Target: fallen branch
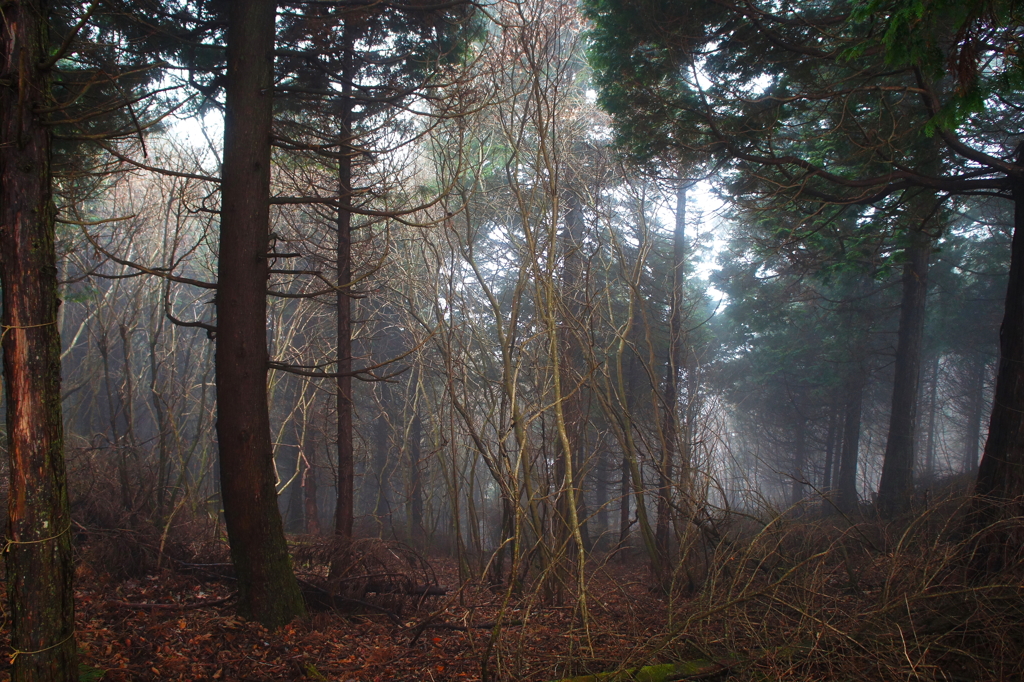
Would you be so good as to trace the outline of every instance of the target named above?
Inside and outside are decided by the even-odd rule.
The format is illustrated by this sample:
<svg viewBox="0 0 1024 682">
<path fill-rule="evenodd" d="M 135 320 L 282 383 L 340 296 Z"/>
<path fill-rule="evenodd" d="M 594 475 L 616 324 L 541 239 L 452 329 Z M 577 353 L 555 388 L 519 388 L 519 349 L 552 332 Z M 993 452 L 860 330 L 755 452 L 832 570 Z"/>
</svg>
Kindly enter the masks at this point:
<svg viewBox="0 0 1024 682">
<path fill-rule="evenodd" d="M 301 578 L 297 578 L 302 593 L 308 607 L 313 609 L 322 610 L 339 611 L 346 607 L 358 607 L 377 612 L 387 616 L 393 623 L 400 626 L 401 622 L 399 615 L 389 609 L 364 601 L 338 595 Z"/>
<path fill-rule="evenodd" d="M 180 611 L 196 609 L 219 605 L 227 602 L 236 597 L 238 593 L 234 593 L 226 597 L 220 599 L 208 600 L 186 604 L 137 603 L 115 600 L 107 600 L 108 605 L 117 607 L 144 610 L 176 610 Z"/>
<path fill-rule="evenodd" d="M 446 596 L 448 592 L 447 588 L 443 586 L 428 585 L 408 586 L 398 586 L 376 583 L 368 583 L 363 591 L 367 594 L 401 594 L 411 596 Z"/>
<path fill-rule="evenodd" d="M 491 622 L 469 625 L 469 626 L 443 622 L 431 622 L 424 625 L 425 628 L 440 629 L 444 629 L 467 632 L 472 629 L 493 629 L 497 624 L 496 622 Z M 500 623 L 502 627 L 513 627 L 523 625 L 523 621 L 504 621 Z"/>
</svg>

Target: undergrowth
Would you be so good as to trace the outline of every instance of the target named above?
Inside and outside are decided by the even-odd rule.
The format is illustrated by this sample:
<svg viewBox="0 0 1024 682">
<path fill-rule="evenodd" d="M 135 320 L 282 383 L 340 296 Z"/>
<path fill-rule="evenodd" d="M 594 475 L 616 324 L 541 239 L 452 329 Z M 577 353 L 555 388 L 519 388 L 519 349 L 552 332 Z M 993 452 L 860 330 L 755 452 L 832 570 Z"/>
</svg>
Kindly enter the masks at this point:
<svg viewBox="0 0 1024 682">
<path fill-rule="evenodd" d="M 666 610 L 666 628 L 655 649 L 657 657 L 675 659 L 741 656 L 741 662 L 730 664 L 730 673 L 740 680 L 947 680 L 1024 679 L 1024 563 L 1021 548 L 999 548 L 1006 560 L 1001 570 L 986 574 L 973 569 L 984 535 L 965 531 L 965 515 L 970 499 L 961 495 L 946 499 L 922 511 L 888 522 L 875 518 L 832 516 L 815 519 L 777 515 L 755 531 L 749 530 L 717 544 L 705 565 L 711 567 L 701 587 L 692 596 L 676 588 Z M 1020 530 L 1024 519 L 1007 520 L 1005 531 Z"/>
<path fill-rule="evenodd" d="M 403 544 L 370 539 L 348 544 L 322 537 L 292 537 L 296 572 L 302 582 L 331 595 L 330 610 L 354 621 L 342 625 L 333 617 L 311 616 L 308 628 L 342 628 L 354 633 L 371 621 L 388 630 L 393 652 L 448 646 L 490 680 L 551 680 L 596 673 L 621 672 L 659 664 L 702 661 L 701 666 L 662 666 L 662 670 L 697 670 L 702 678 L 749 680 L 1024 680 L 1024 557 L 1019 546 L 1001 546 L 999 570 L 978 570 L 987 563 L 977 559 L 993 529 L 971 534 L 965 521 L 970 498 L 960 493 L 890 522 L 865 514 L 858 516 L 780 513 L 718 515 L 714 532 L 695 533 L 678 552 L 672 581 L 655 581 L 635 547 L 590 555 L 585 570 L 585 594 L 581 600 L 571 580 L 565 583 L 562 603 L 553 603 L 544 596 L 541 577 L 496 586 L 491 572 L 459 586 L 459 561 L 441 555 L 427 558 Z M 75 522 L 80 581 L 102 578 L 112 584 L 143 576 L 192 571 L 196 580 L 230 580 L 227 546 L 216 518 L 200 512 L 157 517 L 93 496 L 76 504 Z M 1024 519 L 1004 520 L 1000 537 L 1021 538 Z M 332 662 L 320 660 L 315 665 L 328 671 Z"/>
</svg>

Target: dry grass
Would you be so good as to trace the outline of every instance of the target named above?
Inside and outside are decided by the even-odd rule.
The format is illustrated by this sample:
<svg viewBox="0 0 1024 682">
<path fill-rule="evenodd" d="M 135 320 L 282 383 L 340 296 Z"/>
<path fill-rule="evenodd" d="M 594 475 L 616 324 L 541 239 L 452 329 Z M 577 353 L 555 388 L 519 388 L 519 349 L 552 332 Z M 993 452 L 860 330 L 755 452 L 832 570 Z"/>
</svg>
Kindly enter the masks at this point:
<svg viewBox="0 0 1024 682">
<path fill-rule="evenodd" d="M 677 659 L 742 654 L 751 662 L 734 672 L 742 678 L 782 680 L 947 680 L 1024 679 L 1024 557 L 1018 549 L 1000 571 L 982 576 L 970 570 L 980 537 L 963 533 L 968 497 L 951 497 L 914 516 L 886 523 L 877 519 L 832 517 L 812 521 L 776 516 L 760 528 L 719 544 L 711 554 L 706 581 L 693 597 L 677 594 L 667 614 L 671 621 L 658 647 L 658 658 Z M 1024 519 L 1005 522 L 1019 531 Z"/>
</svg>

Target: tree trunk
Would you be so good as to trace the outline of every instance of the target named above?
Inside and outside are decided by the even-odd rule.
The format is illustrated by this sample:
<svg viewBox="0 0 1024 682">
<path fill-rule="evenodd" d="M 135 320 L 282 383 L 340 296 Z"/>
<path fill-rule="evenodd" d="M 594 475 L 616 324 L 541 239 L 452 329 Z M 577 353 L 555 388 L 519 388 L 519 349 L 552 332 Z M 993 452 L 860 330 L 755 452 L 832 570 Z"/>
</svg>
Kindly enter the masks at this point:
<svg viewBox="0 0 1024 682">
<path fill-rule="evenodd" d="M 825 447 L 825 457 L 822 484 L 822 492 L 827 495 L 832 489 L 833 478 L 832 475 L 834 464 L 835 445 L 837 428 L 837 410 L 834 402 L 828 409 L 828 423 Z"/>
<path fill-rule="evenodd" d="M 302 473 L 302 445 L 304 428 L 300 427 L 298 423 L 300 416 L 297 410 L 290 415 L 288 424 L 282 429 L 283 441 L 280 445 L 284 447 L 285 453 L 282 453 L 287 465 L 288 476 L 284 479 L 288 482 L 287 495 L 287 501 L 284 505 L 284 524 L 288 533 L 296 533 L 304 531 L 303 512 L 303 493 L 301 489 Z M 289 391 L 291 400 L 297 400 L 299 391 Z"/>
<path fill-rule="evenodd" d="M 913 480 L 915 429 L 921 349 L 923 341 L 926 304 L 928 264 L 931 251 L 931 238 L 919 229 L 912 233 L 912 242 L 905 252 L 907 259 L 903 272 L 899 327 L 895 363 L 895 371 L 889 429 L 878 496 L 878 508 L 882 515 L 887 517 L 907 511 L 914 491 Z"/>
<path fill-rule="evenodd" d="M 621 462 L 620 473 L 620 488 L 619 497 L 620 503 L 619 512 L 619 532 L 618 545 L 624 548 L 629 538 L 630 497 L 632 489 L 631 482 L 631 474 L 628 457 L 624 455 Z"/>
<path fill-rule="evenodd" d="M 3 299 L 2 342 L 6 400 L 7 443 L 10 467 L 6 563 L 12 657 L 12 681 L 76 681 L 78 677 L 74 631 L 73 571 L 68 503 L 65 475 L 60 380 L 60 338 L 57 319 L 59 305 L 55 248 L 55 211 L 51 197 L 50 132 L 38 112 L 52 105 L 49 74 L 39 68 L 49 52 L 46 3 L 14 0 L 3 8 L 3 59 L 0 90 L 0 256 L 0 283 Z"/>
<path fill-rule="evenodd" d="M 306 450 L 306 465 L 303 472 L 302 479 L 304 510 L 304 531 L 310 535 L 320 535 L 322 531 L 320 525 L 317 484 L 316 477 L 316 470 L 313 465 L 313 461 L 308 460 L 312 450 Z"/>
<path fill-rule="evenodd" d="M 969 391 L 963 454 L 963 471 L 968 474 L 977 474 L 979 443 L 984 404 L 984 390 L 987 365 L 984 356 L 978 354 L 971 364 L 971 371 Z"/>
<path fill-rule="evenodd" d="M 848 514 L 857 511 L 859 504 L 859 497 L 856 486 L 863 396 L 865 381 L 864 377 L 858 374 L 851 378 L 848 384 L 838 482 L 838 496 L 837 505 L 840 511 Z"/>
<path fill-rule="evenodd" d="M 932 365 L 929 398 L 929 414 L 925 448 L 925 463 L 923 475 L 925 481 L 931 481 L 934 475 L 935 445 L 935 432 L 937 408 L 938 387 L 941 356 L 937 353 Z"/>
<path fill-rule="evenodd" d="M 121 508 L 126 511 L 132 510 L 132 488 L 128 468 L 127 449 L 118 424 L 118 416 L 123 415 L 124 407 L 121 398 L 123 394 L 114 391 L 110 365 L 110 349 L 108 333 L 105 325 L 97 341 L 97 347 L 102 361 L 103 371 L 103 381 L 105 392 L 110 433 L 109 437 L 117 455 L 117 466 Z"/>
<path fill-rule="evenodd" d="M 338 182 L 337 241 L 336 263 L 338 283 L 336 299 L 337 315 L 337 451 L 338 461 L 337 500 L 335 514 L 335 535 L 344 540 L 351 540 L 353 536 L 354 510 L 354 462 L 352 368 L 352 310 L 350 285 L 352 280 L 351 257 L 351 182 L 353 157 L 352 144 L 352 120 L 353 106 L 351 94 L 354 72 L 352 52 L 353 48 L 352 30 L 346 19 L 344 42 L 345 52 L 342 79 L 342 94 L 339 103 L 340 146 Z"/>
<path fill-rule="evenodd" d="M 976 531 L 1005 518 L 1024 516 L 1024 177 L 1012 177 L 1012 188 L 1015 210 L 1010 269 L 1004 316 L 1000 331 L 1000 356 L 996 379 L 995 395 L 988 436 L 979 469 L 975 489 L 976 497 L 968 522 L 970 529 Z M 988 569 L 998 569 L 1002 562 L 1002 552 L 1020 544 L 1020 537 L 1008 538 L 1006 532 L 993 532 L 975 561 L 985 561 Z M 1024 143 L 1017 150 L 1017 168 L 1024 166 Z"/>
<path fill-rule="evenodd" d="M 165 315 L 155 314 L 153 318 L 154 331 L 150 336 L 149 345 L 149 379 L 150 399 L 157 431 L 157 495 L 156 510 L 159 518 L 166 519 L 169 512 L 167 502 L 168 483 L 171 474 L 170 451 L 168 440 L 170 430 L 167 416 L 164 409 L 165 397 L 161 389 L 159 380 L 161 364 L 157 355 L 157 346 L 164 329 Z M 172 492 L 172 505 L 174 496 Z"/>
<path fill-rule="evenodd" d="M 381 538 L 384 533 L 384 523 L 386 518 L 389 528 L 391 523 L 391 515 L 389 471 L 391 443 L 390 436 L 392 431 L 389 413 L 392 400 L 390 384 L 382 382 L 381 387 L 380 412 L 375 422 L 374 455 L 372 467 L 372 478 L 375 483 L 375 496 L 373 506 L 373 515 Z"/>
<path fill-rule="evenodd" d="M 806 421 L 798 416 L 797 432 L 794 450 L 794 463 L 790 505 L 795 507 L 801 503 L 805 497 L 807 477 L 805 473 L 806 467 Z"/>
<path fill-rule="evenodd" d="M 605 546 L 607 542 L 607 534 L 609 530 L 609 516 L 608 512 L 609 502 L 609 453 L 607 447 L 601 446 L 598 455 L 598 460 L 595 479 L 596 533 L 595 546 Z"/>
<path fill-rule="evenodd" d="M 672 283 L 669 323 L 669 342 L 664 393 L 665 414 L 662 459 L 659 469 L 659 484 L 655 544 L 660 557 L 660 565 L 666 568 L 670 566 L 669 543 L 673 473 L 680 439 L 678 410 L 679 388 L 679 374 L 685 363 L 685 344 L 683 328 L 683 295 L 685 280 L 685 233 L 687 186 L 681 184 L 677 189 L 677 202 L 673 240 Z M 679 462 L 680 474 L 680 489 L 686 491 L 690 463 L 688 457 Z M 668 575 L 659 577 L 663 580 L 668 579 Z M 690 436 L 684 431 L 684 438 Z"/>
<path fill-rule="evenodd" d="M 312 434 L 308 412 L 304 416 L 304 426 L 302 430 L 301 445 L 302 473 L 301 481 L 302 493 L 302 504 L 303 532 L 310 535 L 320 535 L 322 531 L 320 523 L 320 516 L 318 500 L 317 471 L 317 444 Z"/>
<path fill-rule="evenodd" d="M 423 495 L 421 451 L 422 431 L 422 424 L 417 404 L 414 400 L 414 412 L 410 432 L 410 440 L 409 463 L 410 468 L 409 515 L 409 533 L 415 545 L 423 546 L 423 534 L 425 530 L 423 523 Z"/>
<path fill-rule="evenodd" d="M 276 6 L 272 0 L 234 0 L 229 7 L 228 49 L 217 305 L 216 363 L 217 403 L 217 430 L 220 452 L 221 483 L 227 530 L 238 581 L 239 613 L 270 627 L 280 627 L 306 611 L 291 566 L 277 502 L 267 395 L 267 365 L 266 291 L 268 275 L 270 163 L 274 42 Z"/>
<path fill-rule="evenodd" d="M 585 464 L 584 444 L 587 420 L 584 409 L 583 363 L 580 335 L 585 328 L 584 313 L 584 295 L 579 288 L 585 286 L 580 251 L 583 244 L 585 228 L 582 203 L 578 195 L 570 191 L 565 194 L 564 201 L 567 207 L 564 228 L 559 237 L 562 260 L 560 323 L 557 329 L 561 373 L 559 378 L 563 397 L 561 411 L 566 437 L 564 443 L 560 438 L 555 471 L 556 484 L 559 488 L 557 496 L 557 513 L 560 525 L 556 534 L 556 546 L 562 546 L 578 532 L 587 550 L 590 544 L 584 490 Z M 569 499 L 574 500 L 575 510 L 569 510 Z"/>
</svg>

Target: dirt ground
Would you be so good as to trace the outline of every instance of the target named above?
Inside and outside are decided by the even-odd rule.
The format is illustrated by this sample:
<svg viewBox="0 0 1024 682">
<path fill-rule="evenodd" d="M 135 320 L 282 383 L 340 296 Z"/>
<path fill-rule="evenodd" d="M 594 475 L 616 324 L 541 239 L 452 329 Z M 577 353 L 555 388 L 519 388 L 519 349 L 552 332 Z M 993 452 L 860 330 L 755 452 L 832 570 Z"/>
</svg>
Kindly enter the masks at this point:
<svg viewBox="0 0 1024 682">
<path fill-rule="evenodd" d="M 588 629 L 582 629 L 575 598 L 561 605 L 543 605 L 534 593 L 506 602 L 500 632 L 494 626 L 508 593 L 471 582 L 459 589 L 458 567 L 450 560 L 432 559 L 439 584 L 449 587 L 447 595 L 388 601 L 398 618 L 364 609 L 346 613 L 320 611 L 274 632 L 235 616 L 231 583 L 197 573 L 167 570 L 128 580 L 114 580 L 81 566 L 76 577 L 76 618 L 80 663 L 92 670 L 91 678 L 112 682 L 155 680 L 237 680 L 241 681 L 294 680 L 384 681 L 391 680 L 481 680 L 485 659 L 491 679 L 547 680 L 580 673 L 615 669 L 629 659 L 644 664 L 653 639 L 665 626 L 665 600 L 650 589 L 645 567 L 608 561 L 594 572 L 588 586 Z M 3 657 L 0 679 L 10 679 L 8 659 Z M 6 648 L 8 631 L 5 626 L 2 637 Z"/>
</svg>

